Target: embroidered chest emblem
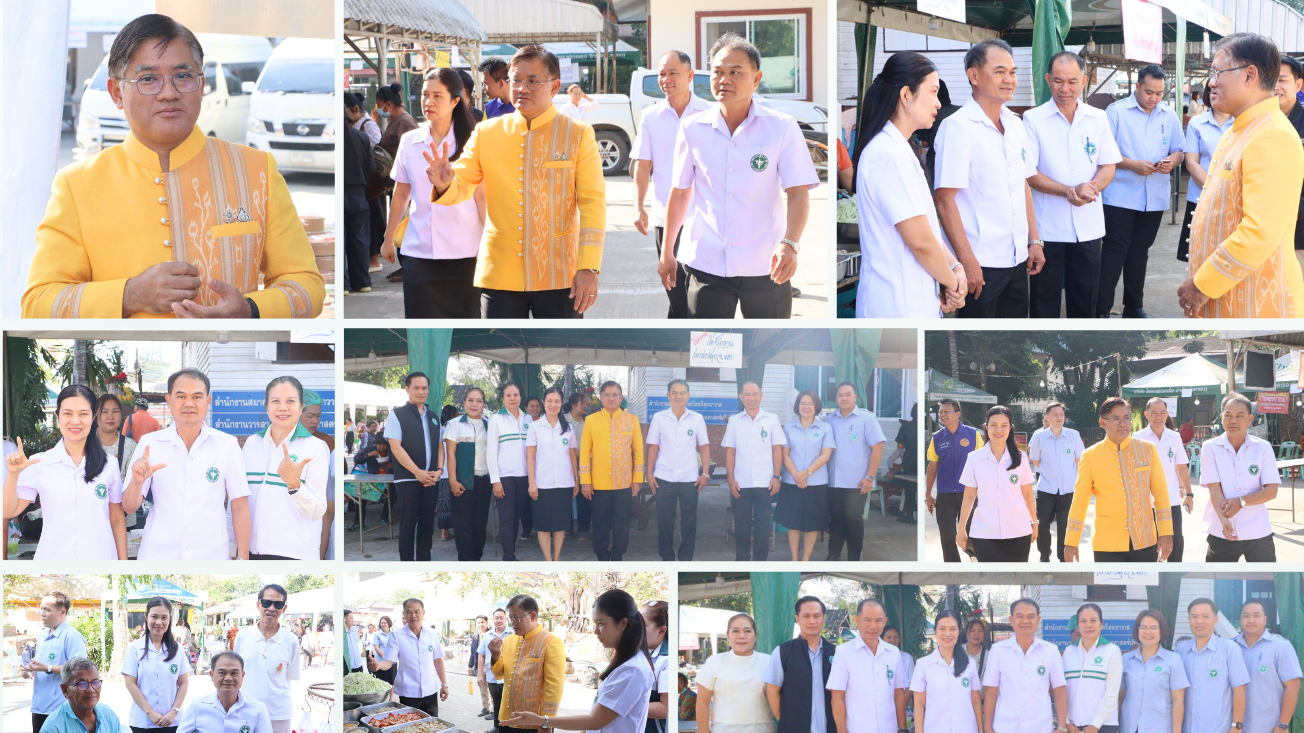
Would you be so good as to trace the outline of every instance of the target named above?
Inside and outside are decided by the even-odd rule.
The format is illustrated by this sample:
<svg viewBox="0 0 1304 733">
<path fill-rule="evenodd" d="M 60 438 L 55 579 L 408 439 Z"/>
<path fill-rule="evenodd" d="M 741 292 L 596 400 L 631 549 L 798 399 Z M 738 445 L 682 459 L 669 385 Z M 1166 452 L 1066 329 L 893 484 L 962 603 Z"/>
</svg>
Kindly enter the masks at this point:
<svg viewBox="0 0 1304 733">
<path fill-rule="evenodd" d="M 56 654 L 55 653 L 51 653 L 48 655 L 48 659 L 52 661 L 56 658 Z"/>
<path fill-rule="evenodd" d="M 1046 672 L 1046 668 L 1043 664 L 1043 666 L 1039 666 L 1037 669 L 1037 674 L 1040 676 L 1044 676 Z"/>
<path fill-rule="evenodd" d="M 297 455 L 295 454 L 290 454 L 290 460 L 297 463 L 299 459 Z"/>
<path fill-rule="evenodd" d="M 764 438 L 768 437 L 768 431 L 764 429 L 763 428 L 760 434 L 762 438 Z"/>
<path fill-rule="evenodd" d="M 432 653 L 433 653 L 433 645 L 428 645 L 428 651 Z"/>
<path fill-rule="evenodd" d="M 179 668 L 178 664 L 172 663 L 174 664 L 171 664 L 169 669 L 170 673 L 175 674 L 178 672 Z"/>
<path fill-rule="evenodd" d="M 817 432 L 813 434 L 813 437 L 817 438 L 821 435 Z"/>
<path fill-rule="evenodd" d="M 768 157 L 763 154 L 759 153 L 750 158 L 750 167 L 756 172 L 762 172 L 766 170 L 769 164 Z"/>
<path fill-rule="evenodd" d="M 886 675 L 889 680 L 894 678 L 894 672 L 891 668 L 886 670 Z"/>
<path fill-rule="evenodd" d="M 968 438 L 962 438 L 959 442 L 961 447 L 967 447 L 971 444 Z"/>
<path fill-rule="evenodd" d="M 95 486 L 94 491 L 96 497 L 100 499 L 106 498 L 107 494 L 107 488 L 105 484 L 101 483 Z"/>
<path fill-rule="evenodd" d="M 250 733 L 250 726 L 246 725 L 242 725 L 239 731 L 239 733 Z"/>
<path fill-rule="evenodd" d="M 694 430 L 692 429 L 688 429 L 687 431 L 687 435 L 691 437 L 692 436 L 694 435 Z"/>
<path fill-rule="evenodd" d="M 209 467 L 205 473 L 206 479 L 211 483 L 216 483 L 220 476 L 220 471 L 215 467 Z"/>
<path fill-rule="evenodd" d="M 1174 453 L 1173 449 L 1169 446 L 1168 453 L 1169 454 L 1167 454 L 1170 459 L 1174 458 Z"/>
<path fill-rule="evenodd" d="M 1103 656 L 1097 656 L 1094 661 L 1094 664 L 1100 665 L 1103 661 Z"/>
<path fill-rule="evenodd" d="M 1161 143 L 1165 148 L 1168 144 L 1168 136 L 1167 138 L 1166 136 L 1162 138 Z"/>
<path fill-rule="evenodd" d="M 1066 448 L 1065 451 L 1066 454 L 1071 454 L 1072 452 L 1072 448 Z"/>
<path fill-rule="evenodd" d="M 961 679 L 961 683 L 962 687 L 968 688 L 970 685 L 970 681 L 968 677 L 966 677 Z"/>
<path fill-rule="evenodd" d="M 1022 161 L 1026 163 L 1026 146 L 1025 148 L 1021 148 L 1021 155 Z"/>
<path fill-rule="evenodd" d="M 1268 667 L 1265 665 L 1260 665 L 1259 669 L 1260 673 L 1265 673 L 1268 671 Z"/>
<path fill-rule="evenodd" d="M 1091 142 L 1088 136 L 1084 145 L 1084 152 L 1089 156 L 1094 156 L 1097 150 L 1097 146 Z"/>
<path fill-rule="evenodd" d="M 1214 669 L 1210 670 L 1209 675 L 1212 678 L 1217 678 L 1219 673 L 1217 669 Z"/>
<path fill-rule="evenodd" d="M 1252 464 L 1248 470 L 1251 475 L 1257 475 L 1259 472 L 1259 466 L 1256 464 Z"/>
<path fill-rule="evenodd" d="M 1009 483 L 1014 484 L 1018 484 L 1018 476 L 1015 474 L 1009 474 Z"/>
<path fill-rule="evenodd" d="M 857 440 L 857 434 L 853 432 L 850 437 L 851 437 L 852 440 Z"/>
<path fill-rule="evenodd" d="M 1164 670 L 1162 666 L 1157 666 L 1153 669 L 1156 673 L 1160 673 Z"/>
<path fill-rule="evenodd" d="M 563 437 L 561 442 L 564 446 L 568 446 L 569 442 L 569 438 L 567 437 Z"/>
</svg>

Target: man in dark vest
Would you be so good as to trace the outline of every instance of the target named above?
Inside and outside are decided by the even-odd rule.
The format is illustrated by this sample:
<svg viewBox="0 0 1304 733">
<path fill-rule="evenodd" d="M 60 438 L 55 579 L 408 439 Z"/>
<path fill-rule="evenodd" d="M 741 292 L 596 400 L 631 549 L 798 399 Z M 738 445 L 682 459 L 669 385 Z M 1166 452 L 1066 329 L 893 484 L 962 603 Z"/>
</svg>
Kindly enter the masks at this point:
<svg viewBox="0 0 1304 733">
<path fill-rule="evenodd" d="M 804 596 L 797 601 L 795 607 L 796 621 L 800 629 L 800 636 L 777 646 L 771 655 L 769 665 L 763 677 L 766 693 L 772 713 L 778 721 L 777 733 L 836 733 L 830 692 L 826 687 L 835 650 L 834 645 L 821 637 L 825 618 L 825 605 L 818 597 Z"/>
<path fill-rule="evenodd" d="M 961 562 L 960 554 L 956 541 L 959 518 L 962 509 L 964 488 L 960 483 L 960 477 L 969 454 L 983 446 L 983 439 L 976 429 L 962 424 L 959 402 L 950 398 L 944 398 L 938 403 L 937 417 L 944 427 L 932 434 L 927 452 L 926 487 L 926 504 L 930 514 L 936 512 L 945 562 Z M 934 497 L 934 484 L 938 494 Z"/>
<path fill-rule="evenodd" d="M 438 493 L 436 485 L 442 473 L 442 451 L 436 450 L 440 443 L 440 423 L 437 415 L 426 408 L 430 385 L 428 377 L 420 372 L 412 372 L 403 379 L 409 402 L 391 411 L 386 421 L 384 433 L 393 457 L 394 480 L 392 484 L 400 510 L 399 556 L 401 561 L 430 561 Z"/>
</svg>

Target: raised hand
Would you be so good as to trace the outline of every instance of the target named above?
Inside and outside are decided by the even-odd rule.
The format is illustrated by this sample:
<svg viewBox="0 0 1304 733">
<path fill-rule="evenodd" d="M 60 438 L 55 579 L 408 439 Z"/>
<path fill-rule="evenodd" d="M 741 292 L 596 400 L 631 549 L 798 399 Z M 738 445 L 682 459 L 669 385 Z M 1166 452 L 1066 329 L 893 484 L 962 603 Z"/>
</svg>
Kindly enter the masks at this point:
<svg viewBox="0 0 1304 733">
<path fill-rule="evenodd" d="M 446 142 L 437 143 L 433 141 L 429 144 L 429 152 L 423 150 L 423 155 L 428 165 L 426 171 L 428 178 L 432 185 L 437 191 L 442 192 L 450 186 L 454 177 L 452 163 L 449 158 Z"/>
<path fill-rule="evenodd" d="M 28 467 L 41 461 L 40 457 L 28 458 L 24 453 L 21 437 L 16 437 L 17 450 L 5 457 L 7 468 L 10 474 L 18 474 Z"/>
<path fill-rule="evenodd" d="M 303 471 L 307 464 L 313 459 L 309 457 L 297 462 L 292 457 L 289 453 L 287 444 L 283 444 L 283 458 L 278 467 L 277 472 L 287 486 L 288 490 L 298 489 L 302 485 L 301 476 Z"/>
<path fill-rule="evenodd" d="M 141 458 L 132 464 L 132 481 L 142 483 L 149 478 L 156 472 L 166 466 L 166 464 L 151 464 L 149 461 L 149 452 L 150 448 L 147 444 Z"/>
</svg>

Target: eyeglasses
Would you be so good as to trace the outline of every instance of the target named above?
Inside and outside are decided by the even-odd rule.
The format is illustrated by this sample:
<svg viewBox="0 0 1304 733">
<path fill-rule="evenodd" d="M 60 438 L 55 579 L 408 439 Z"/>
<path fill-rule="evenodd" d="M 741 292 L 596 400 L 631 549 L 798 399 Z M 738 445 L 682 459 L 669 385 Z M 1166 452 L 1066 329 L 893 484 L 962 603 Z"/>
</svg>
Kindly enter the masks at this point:
<svg viewBox="0 0 1304 733">
<path fill-rule="evenodd" d="M 536 90 L 545 84 L 550 83 L 553 79 L 545 79 L 541 80 L 531 79 L 522 79 L 515 77 L 509 77 L 507 81 L 512 88 L 519 88 L 523 87 L 532 90 Z"/>
<path fill-rule="evenodd" d="M 98 679 L 90 681 L 80 680 L 75 683 L 71 683 L 71 685 L 76 687 L 80 691 L 85 692 L 87 689 L 100 690 L 102 685 L 102 680 Z"/>
<path fill-rule="evenodd" d="M 1216 85 L 1220 74 L 1225 73 L 1232 72 L 1247 68 L 1250 65 L 1242 65 L 1242 66 L 1225 69 L 1218 69 L 1211 66 L 1209 72 L 1209 83 Z"/>
<path fill-rule="evenodd" d="M 1102 418 L 1106 422 L 1115 425 L 1121 425 L 1125 423 L 1130 423 L 1132 419 L 1130 416 L 1123 416 L 1119 417 L 1114 417 Z"/>
<path fill-rule="evenodd" d="M 159 94 L 163 90 L 165 79 L 172 79 L 176 91 L 180 93 L 192 93 L 198 90 L 202 84 L 203 75 L 197 72 L 189 71 L 183 71 L 173 75 L 147 74 L 135 79 L 121 79 L 120 82 L 136 84 L 138 92 L 143 95 L 152 96 Z"/>
<path fill-rule="evenodd" d="M 528 618 L 528 614 L 523 616 L 513 616 L 515 615 L 509 617 L 513 624 L 519 624 L 524 622 Z"/>
<path fill-rule="evenodd" d="M 265 609 L 274 607 L 278 610 L 285 608 L 286 602 L 284 601 L 276 601 L 268 599 L 260 599 L 261 606 Z"/>
</svg>

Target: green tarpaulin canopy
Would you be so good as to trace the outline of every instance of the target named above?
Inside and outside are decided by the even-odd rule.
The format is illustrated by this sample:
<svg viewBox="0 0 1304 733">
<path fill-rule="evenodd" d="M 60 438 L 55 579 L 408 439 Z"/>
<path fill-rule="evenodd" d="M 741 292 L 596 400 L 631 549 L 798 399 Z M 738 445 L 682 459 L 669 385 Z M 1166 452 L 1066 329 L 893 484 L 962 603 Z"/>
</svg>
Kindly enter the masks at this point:
<svg viewBox="0 0 1304 733">
<path fill-rule="evenodd" d="M 927 399 L 930 403 L 945 398 L 950 398 L 958 401 L 985 404 L 997 404 L 998 400 L 996 396 L 974 387 L 937 370 L 931 368 L 927 373 L 928 392 Z"/>
<path fill-rule="evenodd" d="M 1214 396 L 1226 394 L 1228 380 L 1226 367 L 1200 354 L 1193 354 L 1174 363 L 1123 386 L 1121 394 L 1125 397 L 1162 396 L 1183 396 L 1184 390 L 1190 390 L 1190 396 Z"/>
<path fill-rule="evenodd" d="M 196 606 L 204 602 L 207 596 L 202 596 L 180 587 L 169 581 L 160 578 L 156 580 L 149 586 L 132 590 L 124 600 L 126 604 L 146 603 L 155 596 L 162 596 L 175 603 L 182 603 Z"/>
</svg>

